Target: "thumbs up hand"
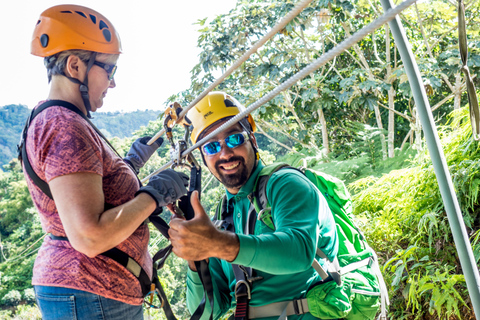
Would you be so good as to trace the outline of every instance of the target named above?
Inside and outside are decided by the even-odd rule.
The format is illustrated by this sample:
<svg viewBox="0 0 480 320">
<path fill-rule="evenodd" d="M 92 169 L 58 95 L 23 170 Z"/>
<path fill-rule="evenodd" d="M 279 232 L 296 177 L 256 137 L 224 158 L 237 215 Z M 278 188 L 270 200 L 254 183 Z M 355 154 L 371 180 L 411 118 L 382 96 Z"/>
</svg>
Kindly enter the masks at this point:
<svg viewBox="0 0 480 320">
<path fill-rule="evenodd" d="M 184 220 L 180 218 L 173 218 L 170 224 L 169 235 L 173 248 L 173 252 L 178 256 L 189 261 L 198 261 L 213 257 L 229 261 L 233 261 L 237 256 L 239 249 L 239 243 L 238 238 L 235 233 L 218 230 L 214 225 L 206 213 L 198 197 L 198 192 L 194 191 L 191 196 L 191 203 L 195 213 L 194 217 L 190 220 Z"/>
</svg>

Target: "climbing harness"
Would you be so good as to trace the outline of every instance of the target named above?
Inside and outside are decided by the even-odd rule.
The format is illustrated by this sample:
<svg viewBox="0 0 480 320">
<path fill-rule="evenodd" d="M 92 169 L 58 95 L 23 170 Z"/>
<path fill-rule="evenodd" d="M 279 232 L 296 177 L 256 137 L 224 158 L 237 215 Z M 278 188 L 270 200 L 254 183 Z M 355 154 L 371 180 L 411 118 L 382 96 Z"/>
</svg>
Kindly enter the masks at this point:
<svg viewBox="0 0 480 320">
<path fill-rule="evenodd" d="M 154 258 L 153 276 L 151 281 L 148 275 L 141 265 L 126 253 L 118 248 L 113 248 L 101 254 L 102 255 L 111 258 L 131 272 L 138 280 L 142 289 L 142 293 L 144 297 L 148 295 L 152 302 L 153 295 L 157 295 L 168 320 L 177 320 L 174 316 L 158 277 L 156 260 Z M 87 118 L 83 112 L 72 104 L 62 100 L 49 100 L 33 110 L 30 116 L 27 120 L 21 136 L 21 140 L 17 148 L 19 155 L 19 160 L 23 162 L 26 172 L 32 180 L 41 190 L 46 195 L 51 199 L 53 199 L 50 189 L 47 183 L 39 177 L 32 167 L 27 154 L 26 145 L 27 135 L 30 124 L 36 116 L 46 109 L 53 106 L 60 106 L 72 111 L 81 116 L 99 135 L 120 158 L 121 157 L 114 148 L 96 126 Z M 149 219 L 159 230 L 162 234 L 168 238 L 168 225 L 154 212 Z M 50 234 L 48 235 L 52 240 L 65 241 L 70 241 L 65 237 L 61 237 Z M 105 203 L 105 210 L 112 208 L 112 205 Z"/>
<path fill-rule="evenodd" d="M 475 140 L 480 140 L 480 112 L 478 98 L 476 93 L 476 89 L 468 67 L 467 65 L 468 61 L 468 50 L 467 37 L 465 17 L 465 8 L 463 0 L 458 0 L 458 26 L 459 46 L 462 63 L 461 69 L 465 76 L 468 97 L 472 130 L 472 134 Z"/>
<path fill-rule="evenodd" d="M 188 138 L 190 134 L 190 128 L 191 122 L 186 116 L 182 116 L 182 107 L 176 101 L 165 110 L 164 129 L 171 146 L 171 168 L 173 169 L 178 167 L 190 169 L 190 178 L 189 189 L 186 195 L 180 198 L 172 207 L 175 214 L 183 217 L 187 220 L 194 218 L 194 211 L 190 201 L 190 197 L 194 191 L 201 193 L 201 167 L 198 162 L 191 153 L 184 153 L 188 146 Z M 213 306 L 214 302 L 213 289 L 213 285 L 207 260 L 194 262 L 204 289 L 204 296 L 200 304 L 191 317 L 191 320 L 196 320 L 201 318 L 204 312 L 206 304 L 208 298 L 212 312 L 209 319 L 213 319 Z M 176 142 L 174 141 L 172 129 L 175 123 L 183 124 L 185 132 L 183 138 Z M 172 248 L 171 244 L 163 251 L 154 256 L 154 260 L 160 259 L 162 264 L 171 252 Z M 160 257 L 164 251 L 164 256 Z"/>
<path fill-rule="evenodd" d="M 298 169 L 283 163 L 275 163 L 264 167 L 257 177 L 252 192 L 248 197 L 251 203 L 244 230 L 244 234 L 254 234 L 254 230 L 256 221 L 262 221 L 270 230 L 275 230 L 270 205 L 266 195 L 266 189 L 270 176 L 279 170 L 288 168 L 302 173 L 314 184 L 325 198 L 336 222 L 340 244 L 338 254 L 334 257 L 330 257 L 320 248 L 315 249 L 317 258 L 313 260 L 312 266 L 322 280 L 313 286 L 306 294 L 306 298 L 280 302 L 258 307 L 249 307 L 253 282 L 259 278 L 252 276 L 254 270 L 242 266 L 232 265 L 236 281 L 235 294 L 237 306 L 235 313 L 235 320 L 242 320 L 276 316 L 283 320 L 289 315 L 309 313 L 320 319 L 324 319 L 330 316 L 352 320 L 365 319 L 374 319 L 379 310 L 381 319 L 386 320 L 386 307 L 389 303 L 388 291 L 379 267 L 376 253 L 369 246 L 360 230 L 355 225 L 351 217 L 352 213 L 352 208 L 350 196 L 343 182 L 327 174 L 308 169 L 304 161 L 304 166 Z M 232 215 L 233 207 L 224 196 L 217 207 L 214 219 L 215 225 L 220 229 L 235 232 Z M 325 295 L 337 297 L 323 302 Z M 324 262 L 323 267 L 319 260 Z"/>
</svg>

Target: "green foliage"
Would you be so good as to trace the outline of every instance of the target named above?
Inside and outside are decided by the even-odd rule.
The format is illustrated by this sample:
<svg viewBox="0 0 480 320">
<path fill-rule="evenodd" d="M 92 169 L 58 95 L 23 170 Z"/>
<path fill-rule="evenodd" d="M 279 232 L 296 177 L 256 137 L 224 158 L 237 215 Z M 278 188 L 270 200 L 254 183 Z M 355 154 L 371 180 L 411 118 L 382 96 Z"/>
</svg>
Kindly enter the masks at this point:
<svg viewBox="0 0 480 320">
<path fill-rule="evenodd" d="M 21 295 L 19 291 L 15 290 L 10 290 L 1 300 L 2 304 L 8 306 L 15 306 L 19 304 L 21 300 Z"/>
<path fill-rule="evenodd" d="M 28 288 L 24 290 L 23 297 L 23 302 L 24 300 L 27 304 L 32 305 L 35 303 L 35 293 L 33 288 Z"/>
<path fill-rule="evenodd" d="M 431 162 L 427 153 L 422 153 L 417 155 L 408 168 L 394 171 L 379 178 L 369 177 L 357 181 L 349 186 L 354 193 L 355 214 L 364 221 L 363 229 L 384 262 L 384 274 L 390 286 L 392 301 L 391 315 L 396 318 L 417 319 L 419 315 L 429 313 L 440 318 L 456 317 L 460 319 L 469 317 L 471 311 L 465 281 L 461 273 L 455 246 Z M 478 160 L 480 155 L 480 149 L 477 142 L 472 139 L 468 108 L 464 108 L 451 114 L 449 124 L 439 129 L 439 134 L 467 228 L 470 234 L 479 228 L 478 210 L 479 206 L 478 199 L 480 176 Z M 478 252 L 478 237 L 472 237 L 474 252 Z"/>
</svg>

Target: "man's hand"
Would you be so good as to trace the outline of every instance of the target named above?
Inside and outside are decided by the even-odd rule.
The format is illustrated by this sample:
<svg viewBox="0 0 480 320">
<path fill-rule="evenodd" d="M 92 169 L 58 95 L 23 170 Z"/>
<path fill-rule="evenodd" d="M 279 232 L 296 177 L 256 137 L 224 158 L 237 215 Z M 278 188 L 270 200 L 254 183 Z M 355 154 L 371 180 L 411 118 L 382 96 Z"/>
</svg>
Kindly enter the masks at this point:
<svg viewBox="0 0 480 320">
<path fill-rule="evenodd" d="M 140 169 L 144 166 L 154 152 L 161 146 L 163 142 L 163 138 L 160 137 L 156 140 L 150 145 L 146 143 L 152 138 L 147 136 L 138 139 L 133 143 L 127 155 L 123 160 L 130 164 L 138 175 Z"/>
<path fill-rule="evenodd" d="M 178 256 L 189 261 L 198 261 L 213 257 L 229 261 L 233 261 L 237 256 L 239 249 L 239 242 L 237 237 L 234 233 L 218 230 L 207 215 L 198 198 L 198 191 L 192 192 L 191 203 L 196 215 L 190 220 L 185 220 L 178 218 L 173 218 L 170 224 L 169 234 L 171 242 L 173 246 L 173 252 Z"/>
</svg>

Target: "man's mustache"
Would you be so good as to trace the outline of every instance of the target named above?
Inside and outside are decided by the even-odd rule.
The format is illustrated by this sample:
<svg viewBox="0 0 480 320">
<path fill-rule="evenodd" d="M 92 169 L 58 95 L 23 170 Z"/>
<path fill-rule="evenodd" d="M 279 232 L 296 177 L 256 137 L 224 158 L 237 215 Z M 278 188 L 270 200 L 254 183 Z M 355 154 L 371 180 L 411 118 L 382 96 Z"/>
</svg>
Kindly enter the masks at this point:
<svg viewBox="0 0 480 320">
<path fill-rule="evenodd" d="M 219 166 L 222 164 L 231 162 L 238 161 L 242 164 L 246 163 L 245 162 L 244 158 L 240 156 L 234 156 L 227 160 L 225 159 L 218 160 L 215 164 L 215 167 L 217 171 L 219 170 Z"/>
</svg>

